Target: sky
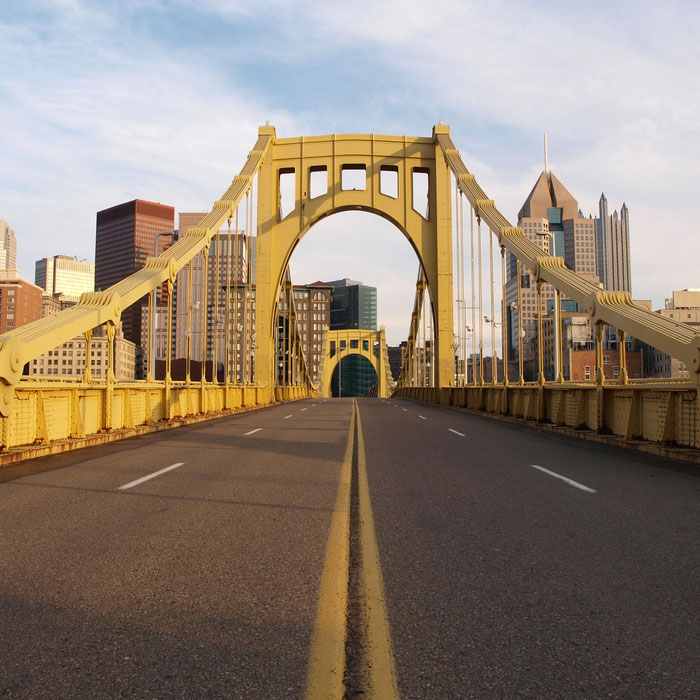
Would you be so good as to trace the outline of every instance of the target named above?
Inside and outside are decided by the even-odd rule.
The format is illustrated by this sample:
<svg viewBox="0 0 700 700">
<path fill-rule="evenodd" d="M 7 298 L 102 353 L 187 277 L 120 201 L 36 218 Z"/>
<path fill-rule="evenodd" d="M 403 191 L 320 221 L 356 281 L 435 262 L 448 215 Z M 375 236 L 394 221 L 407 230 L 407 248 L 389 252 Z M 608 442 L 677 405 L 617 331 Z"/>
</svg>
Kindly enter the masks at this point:
<svg viewBox="0 0 700 700">
<path fill-rule="evenodd" d="M 596 214 L 600 193 L 606 193 L 611 211 L 626 203 L 630 211 L 633 296 L 660 307 L 673 289 L 700 288 L 697 197 L 700 181 L 700 7 L 696 0 L 559 2 L 554 0 L 472 2 L 468 0 L 356 0 L 352 3 L 273 0 L 28 0 L 5 4 L 0 15 L 0 216 L 14 229 L 18 244 L 18 266 L 24 278 L 33 280 L 35 260 L 59 253 L 94 261 L 95 213 L 134 197 L 170 204 L 178 211 L 207 211 L 239 172 L 262 124 L 271 122 L 280 137 L 338 133 L 375 133 L 429 136 L 439 119 L 447 124 L 470 172 L 511 223 L 543 168 L 543 132 L 549 135 L 549 167 L 577 199 L 585 215 Z M 391 344 L 406 337 L 418 262 L 402 235 L 387 222 L 368 214 L 338 214 L 317 225 L 298 246 L 291 263 L 295 283 L 350 277 L 378 288 L 379 314 Z"/>
</svg>

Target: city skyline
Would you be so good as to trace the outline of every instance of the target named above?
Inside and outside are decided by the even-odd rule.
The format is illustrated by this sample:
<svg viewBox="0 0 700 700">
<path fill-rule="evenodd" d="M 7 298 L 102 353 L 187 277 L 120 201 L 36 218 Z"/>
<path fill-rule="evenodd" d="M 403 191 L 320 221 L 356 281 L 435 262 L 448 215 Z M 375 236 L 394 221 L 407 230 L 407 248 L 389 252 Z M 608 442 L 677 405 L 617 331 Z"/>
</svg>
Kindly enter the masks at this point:
<svg viewBox="0 0 700 700">
<path fill-rule="evenodd" d="M 700 51 L 693 39 L 699 15 L 691 3 L 640 3 L 634 13 L 612 5 L 553 10 L 548 3 L 497 2 L 483 15 L 471 3 L 442 2 L 429 10 L 417 3 L 362 4 L 350 8 L 286 2 L 224 8 L 219 2 L 125 3 L 118 13 L 98 3 L 69 0 L 57 4 L 27 3 L 9 10 L 0 22 L 7 67 L 0 79 L 3 162 L 0 166 L 0 214 L 18 238 L 18 267 L 27 279 L 36 260 L 57 253 L 92 259 L 95 211 L 139 197 L 175 206 L 178 211 L 208 210 L 243 164 L 260 125 L 270 120 L 280 136 L 368 132 L 426 135 L 440 118 L 447 122 L 469 168 L 511 222 L 542 165 L 541 133 L 550 134 L 550 166 L 578 196 L 584 215 L 596 212 L 601 189 L 615 206 L 624 201 L 630 209 L 632 287 L 636 298 L 651 298 L 659 309 L 670 289 L 700 286 L 692 255 L 678 255 L 672 246 L 657 246 L 658 237 L 671 231 L 692 232 L 697 171 L 694 155 L 700 140 L 695 69 Z M 368 214 L 333 216 L 310 232 L 291 261 L 295 284 L 350 275 L 378 286 L 379 318 L 390 334 L 406 337 L 418 261 L 410 247 L 391 225 Z M 184 28 L 206 30 L 213 48 L 193 54 L 184 39 Z M 469 35 L 469 56 L 478 57 L 479 71 L 469 71 L 451 53 Z M 586 52 L 571 49 L 582 34 L 587 36 Z M 352 261 L 337 246 L 351 241 Z M 392 270 L 386 269 L 384 252 L 392 248 Z M 384 236 L 380 254 L 375 242 Z"/>
</svg>

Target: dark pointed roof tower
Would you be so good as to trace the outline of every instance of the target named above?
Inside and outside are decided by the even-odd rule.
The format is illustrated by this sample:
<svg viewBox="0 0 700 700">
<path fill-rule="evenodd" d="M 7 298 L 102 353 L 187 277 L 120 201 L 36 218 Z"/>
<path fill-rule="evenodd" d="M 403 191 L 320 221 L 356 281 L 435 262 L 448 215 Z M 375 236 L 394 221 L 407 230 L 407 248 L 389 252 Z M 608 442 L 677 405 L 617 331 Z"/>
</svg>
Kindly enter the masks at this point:
<svg viewBox="0 0 700 700">
<path fill-rule="evenodd" d="M 579 209 L 578 202 L 551 171 L 547 172 L 543 171 L 540 175 L 532 190 L 525 201 L 518 214 L 519 221 L 527 217 L 540 218 L 547 218 L 547 208 L 562 208 L 562 220 L 577 218 Z"/>
</svg>

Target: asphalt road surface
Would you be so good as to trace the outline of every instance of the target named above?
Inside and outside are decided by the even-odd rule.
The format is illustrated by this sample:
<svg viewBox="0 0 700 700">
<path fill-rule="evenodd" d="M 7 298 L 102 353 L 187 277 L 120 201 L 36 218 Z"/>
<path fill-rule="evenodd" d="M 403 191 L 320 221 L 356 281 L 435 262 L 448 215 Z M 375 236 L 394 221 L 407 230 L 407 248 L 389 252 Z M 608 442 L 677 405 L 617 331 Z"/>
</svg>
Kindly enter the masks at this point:
<svg viewBox="0 0 700 700">
<path fill-rule="evenodd" d="M 0 469 L 0 698 L 44 699 L 121 698 L 323 698 L 325 678 L 344 687 L 346 697 L 422 699 L 477 698 L 700 698 L 700 475 L 671 462 L 404 400 L 341 399 L 302 401 Z M 327 654 L 334 633 L 340 655 Z"/>
</svg>

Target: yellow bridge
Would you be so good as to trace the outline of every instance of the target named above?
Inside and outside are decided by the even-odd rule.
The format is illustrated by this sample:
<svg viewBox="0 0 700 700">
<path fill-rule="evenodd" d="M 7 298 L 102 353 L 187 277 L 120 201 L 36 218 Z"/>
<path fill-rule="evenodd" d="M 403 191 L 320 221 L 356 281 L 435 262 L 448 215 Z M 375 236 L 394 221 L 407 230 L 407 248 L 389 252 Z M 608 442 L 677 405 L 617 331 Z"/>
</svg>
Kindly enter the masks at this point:
<svg viewBox="0 0 700 700">
<path fill-rule="evenodd" d="M 0 336 L 0 437 L 4 450 L 24 445 L 52 445 L 66 439 L 86 441 L 124 429 L 148 429 L 192 416 L 202 416 L 318 394 L 328 396 L 332 372 L 346 354 L 363 354 L 375 367 L 379 396 L 395 392 L 406 397 L 690 447 L 700 448 L 698 397 L 700 389 L 700 335 L 687 326 L 636 306 L 628 293 L 606 291 L 566 267 L 561 257 L 552 257 L 506 220 L 466 167 L 446 125 L 437 124 L 430 137 L 348 135 L 278 138 L 273 126 L 263 126 L 243 168 L 198 227 L 187 230 L 175 244 L 135 274 L 104 291 L 84 294 L 76 306 Z M 345 210 L 362 210 L 386 218 L 408 239 L 418 258 L 418 281 L 399 386 L 392 386 L 383 331 L 327 332 L 321 374 L 312 377 L 303 349 L 292 295 L 284 296 L 289 284 L 289 262 L 299 241 L 319 220 Z M 497 316 L 505 329 L 505 290 L 497 309 L 494 302 L 494 247 L 504 269 L 507 250 L 517 259 L 518 270 L 529 269 L 538 289 L 538 380 L 532 384 L 524 381 L 521 346 L 518 382 L 484 373 L 483 332 L 473 354 L 471 380 L 456 361 L 455 320 L 465 302 L 455 294 L 454 276 L 464 277 L 464 230 L 466 221 L 479 248 L 479 315 L 490 316 L 492 367 L 497 364 L 494 330 Z M 255 323 L 238 324 L 239 294 L 217 277 L 216 294 L 226 294 L 224 328 L 213 318 L 201 336 L 201 356 L 217 365 L 217 372 L 202 371 L 199 381 L 173 380 L 173 291 L 179 271 L 189 271 L 194 257 L 202 253 L 205 279 L 212 259 L 220 275 L 220 231 L 225 227 L 256 236 L 257 272 L 255 283 Z M 542 284 L 556 288 L 555 308 L 560 309 L 562 294 L 588 312 L 596 329 L 596 372 L 589 382 L 545 382 L 543 370 L 543 321 Z M 168 301 L 164 379 L 118 382 L 114 370 L 114 339 L 122 310 L 148 296 L 150 306 L 147 348 L 153 348 L 156 289 L 164 287 Z M 108 343 L 108 369 L 105 378 L 93 379 L 89 366 L 78 382 L 53 382 L 23 378 L 25 363 L 82 334 L 89 358 L 94 329 L 105 324 Z M 682 382 L 634 381 L 626 376 L 625 336 L 633 336 L 687 364 L 690 380 Z M 617 328 L 620 345 L 620 379 L 606 383 L 603 371 L 603 326 Z M 482 237 L 490 255 L 490 293 L 481 294 Z M 561 368 L 562 327 L 560 314 L 554 330 Z M 504 331 L 500 358 L 507 368 L 508 340 Z M 286 335 L 281 343 L 278 335 L 282 316 Z M 207 306 L 207 284 L 202 287 L 203 307 Z M 218 359 L 223 356 L 223 374 L 218 371 Z M 244 358 L 237 357 L 238 347 L 246 349 Z"/>
</svg>

